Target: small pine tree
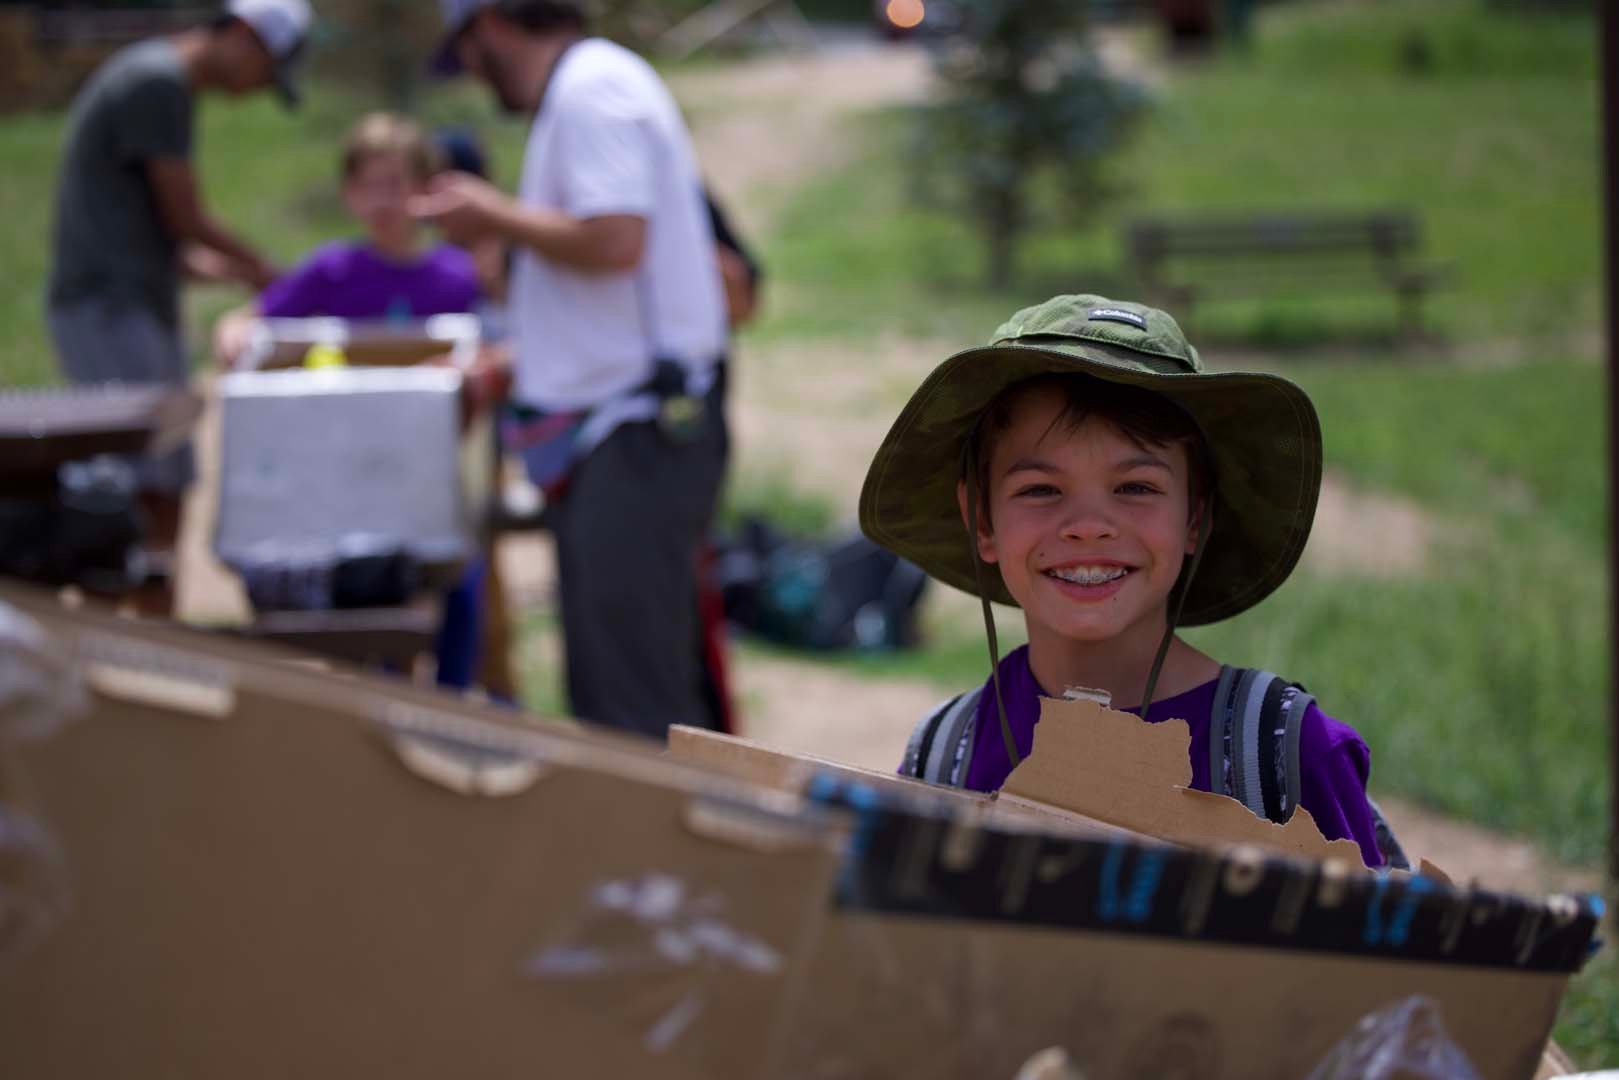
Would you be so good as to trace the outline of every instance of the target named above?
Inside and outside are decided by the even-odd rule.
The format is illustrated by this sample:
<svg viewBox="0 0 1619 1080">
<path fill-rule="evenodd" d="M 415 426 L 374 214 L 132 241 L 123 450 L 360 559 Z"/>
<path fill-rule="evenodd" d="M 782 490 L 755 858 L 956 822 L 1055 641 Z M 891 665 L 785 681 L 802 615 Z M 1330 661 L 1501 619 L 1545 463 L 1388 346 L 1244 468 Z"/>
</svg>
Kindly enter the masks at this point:
<svg viewBox="0 0 1619 1080">
<path fill-rule="evenodd" d="M 922 107 L 922 164 L 930 178 L 946 180 L 948 195 L 975 222 L 984 240 L 987 284 L 999 289 L 1015 279 L 1018 243 L 1032 220 L 1037 178 L 1050 173 L 1056 181 L 1047 187 L 1062 194 L 1056 210 L 1069 215 L 1092 212 L 1105 196 L 1099 167 L 1106 156 L 1123 144 L 1146 101 L 1141 90 L 1106 73 L 1086 34 L 1085 5 L 1035 0 L 960 0 L 961 25 L 935 52 L 935 67 L 948 96 L 945 100 Z"/>
</svg>

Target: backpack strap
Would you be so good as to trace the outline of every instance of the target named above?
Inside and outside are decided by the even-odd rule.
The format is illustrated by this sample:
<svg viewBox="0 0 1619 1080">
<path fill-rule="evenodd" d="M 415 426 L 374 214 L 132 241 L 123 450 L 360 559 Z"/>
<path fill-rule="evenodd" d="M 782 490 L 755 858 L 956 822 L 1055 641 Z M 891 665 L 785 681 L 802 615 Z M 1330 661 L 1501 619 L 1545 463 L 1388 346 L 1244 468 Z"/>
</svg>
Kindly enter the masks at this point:
<svg viewBox="0 0 1619 1080">
<path fill-rule="evenodd" d="M 1367 801 L 1372 813 L 1376 845 L 1384 858 L 1385 866 L 1389 868 L 1409 871 L 1413 869 L 1410 860 L 1378 804 L 1368 796 Z"/>
<path fill-rule="evenodd" d="M 1303 688 L 1266 671 L 1225 666 L 1217 686 L 1210 722 L 1210 789 L 1237 799 L 1258 816 L 1277 822 L 1289 821 L 1301 797 L 1299 746 L 1303 717 L 1313 699 Z"/>
<path fill-rule="evenodd" d="M 1224 666 L 1217 688 L 1210 724 L 1211 789 L 1240 800 L 1257 815 L 1282 824 L 1291 818 L 1302 799 L 1301 735 L 1304 716 L 1316 699 L 1300 684 L 1289 683 L 1268 672 Z M 1382 811 L 1368 795 L 1367 800 L 1374 823 L 1376 843 L 1388 867 L 1409 870 L 1410 862 Z"/>
<path fill-rule="evenodd" d="M 964 783 L 976 728 L 976 714 L 983 687 L 978 687 L 948 700 L 924 716 L 915 727 L 908 741 L 901 770 L 902 775 L 937 784 L 959 787 Z"/>
<path fill-rule="evenodd" d="M 1302 799 L 1302 773 L 1300 753 L 1302 726 L 1307 711 L 1316 699 L 1300 684 L 1292 683 L 1284 686 L 1281 704 L 1282 713 L 1275 728 L 1275 750 L 1278 755 L 1274 771 L 1278 779 L 1279 801 L 1279 816 L 1273 819 L 1284 823 L 1291 818 Z"/>
</svg>

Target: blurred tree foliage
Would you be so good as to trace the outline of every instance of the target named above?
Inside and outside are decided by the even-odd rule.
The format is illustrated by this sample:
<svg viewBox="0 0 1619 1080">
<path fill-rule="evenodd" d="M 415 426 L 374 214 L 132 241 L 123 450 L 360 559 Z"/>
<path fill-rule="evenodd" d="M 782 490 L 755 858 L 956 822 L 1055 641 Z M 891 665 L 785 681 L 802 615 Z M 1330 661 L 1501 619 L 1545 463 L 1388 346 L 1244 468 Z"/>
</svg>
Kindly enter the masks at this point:
<svg viewBox="0 0 1619 1080">
<path fill-rule="evenodd" d="M 374 92 L 379 101 L 394 109 L 411 110 L 427 76 L 427 64 L 442 32 L 438 4 L 422 0 L 316 0 L 320 23 L 314 61 L 324 76 Z M 658 35 L 680 19 L 706 4 L 706 0 L 586 0 L 585 8 L 591 14 L 593 30 L 640 51 L 649 52 Z"/>
<path fill-rule="evenodd" d="M 315 0 L 319 20 L 313 43 L 311 62 L 322 77 L 350 86 L 394 110 L 411 111 L 428 76 L 427 65 L 442 32 L 438 4 L 414 0 Z"/>
<path fill-rule="evenodd" d="M 998 289 L 1014 281 L 1018 241 L 1043 213 L 1071 220 L 1091 215 L 1108 194 L 1099 169 L 1104 159 L 1125 142 L 1147 102 L 1141 89 L 1108 75 L 1086 35 L 1085 6 L 1041 0 L 959 0 L 959 26 L 936 44 L 935 66 L 948 98 L 920 107 L 919 188 L 959 208 L 975 222 L 984 242 L 986 283 Z"/>
</svg>

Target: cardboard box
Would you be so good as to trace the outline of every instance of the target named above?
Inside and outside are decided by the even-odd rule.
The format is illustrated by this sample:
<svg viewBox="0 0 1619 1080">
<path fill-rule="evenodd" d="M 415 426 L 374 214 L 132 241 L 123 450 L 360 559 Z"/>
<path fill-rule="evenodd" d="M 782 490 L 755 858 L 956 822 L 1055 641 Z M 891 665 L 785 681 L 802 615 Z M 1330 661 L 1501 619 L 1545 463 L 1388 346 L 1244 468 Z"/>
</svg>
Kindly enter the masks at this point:
<svg viewBox="0 0 1619 1080">
<path fill-rule="evenodd" d="M 1301 1078 L 1332 1054 L 1375 1048 L 1396 1056 L 1402 1039 L 1451 1047 L 1488 1080 L 1525 1080 L 1535 1074 L 1570 973 L 1583 963 L 1597 920 L 1589 900 L 1558 896 L 1545 901 L 1453 888 L 1435 877 L 1365 873 L 1356 849 L 1327 844 L 1316 830 L 1262 822 L 1232 800 L 1190 791 L 1185 734 L 1086 702 L 1047 702 L 1034 749 L 998 798 L 943 789 L 689 729 L 671 731 L 670 755 L 787 790 L 816 792 L 859 813 L 860 826 L 839 881 L 837 908 L 815 951 L 806 1008 L 795 1014 L 786 1052 L 787 1078 L 1010 1077 L 1048 1048 L 1063 1049 L 1085 1077 Z M 1119 825 L 1173 839 L 1173 844 L 1142 842 Z M 1130 791 L 1119 776 L 1152 777 Z"/>
<path fill-rule="evenodd" d="M 526 727 L 505 716 L 400 684 L 314 672 L 281 660 L 273 649 L 108 617 L 54 610 L 37 596 L 0 589 L 0 602 L 23 604 L 85 673 L 94 707 L 52 739 L 16 750 L 66 862 L 74 906 L 50 934 L 0 970 L 0 1041 L 7 1078 L 76 1078 L 562 1077 L 755 1078 L 766 1074 L 814 926 L 824 911 L 842 835 L 841 815 L 671 763 L 637 743 Z"/>
<path fill-rule="evenodd" d="M 237 366 L 242 369 L 271 369 L 301 366 L 313 346 L 330 345 L 341 350 L 347 363 L 359 366 L 404 366 L 446 356 L 452 365 L 463 367 L 472 362 L 482 337 L 478 316 L 466 314 L 446 314 L 422 320 L 386 321 L 346 320 L 326 317 L 295 319 L 258 319 L 252 328 L 250 340 Z"/>
<path fill-rule="evenodd" d="M 1056 806 L 1021 799 L 1001 798 L 933 785 L 902 776 L 769 747 L 748 739 L 680 725 L 671 727 L 667 741 L 671 758 L 707 768 L 737 779 L 785 791 L 806 793 L 814 781 L 831 777 L 869 786 L 873 789 L 934 806 L 939 813 L 961 820 L 984 824 L 1023 825 L 1055 832 L 1126 838 L 1146 844 L 1153 837 Z"/>
<path fill-rule="evenodd" d="M 1234 846 L 1216 852 L 1100 832 L 1072 815 L 996 820 L 981 799 L 810 761 L 778 772 L 776 793 L 736 781 L 743 760 L 760 780 L 770 752 L 731 754 L 731 766 L 697 768 L 604 736 L 530 730 L 510 717 L 404 685 L 308 671 L 236 642 L 55 608 L 35 593 L 0 594 L 33 614 L 82 669 L 98 703 L 90 719 L 19 755 L 67 859 L 76 907 L 52 934 L 0 974 L 0 1045 L 21 1076 L 572 1076 L 832 1078 L 1009 1078 L 1047 1049 L 1062 1048 L 1089 1077 L 1298 1078 L 1360 1041 L 1392 1054 L 1403 1044 L 1464 1054 L 1484 1080 L 1528 1080 L 1570 973 L 1585 957 L 1597 921 L 1591 903 L 1568 897 L 1538 902 Z"/>
<path fill-rule="evenodd" d="M 721 769 L 731 775 L 788 790 L 799 790 L 818 773 L 866 780 L 884 790 L 933 793 L 968 804 L 975 821 L 1032 822 L 1046 827 L 1198 846 L 1253 845 L 1306 858 L 1335 860 L 1364 871 L 1358 845 L 1348 840 L 1327 841 L 1302 806 L 1285 826 L 1260 819 L 1235 800 L 1191 789 L 1187 728 L 1177 724 L 1143 724 L 1133 715 L 1113 711 L 1093 700 L 1044 699 L 1032 751 L 996 794 L 963 792 L 773 749 L 736 738 L 689 728 L 672 729 L 668 742 L 672 757 Z"/>
<path fill-rule="evenodd" d="M 1048 1047 L 1066 1050 L 1085 1077 L 1192 1076 L 1203 1078 L 1306 1077 L 1331 1054 L 1376 1049 L 1398 1061 L 1399 1051 L 1442 1048 L 1465 1057 L 1485 1080 L 1525 1080 L 1534 1074 L 1570 973 L 1584 962 L 1597 916 L 1591 902 L 1565 896 L 1541 903 L 1503 894 L 1461 892 L 1424 878 L 1351 873 L 1344 865 L 1270 856 L 1251 846 L 1219 852 L 954 823 L 897 798 L 845 791 L 841 800 L 859 811 L 860 825 L 838 885 L 838 911 L 817 949 L 806 997 L 820 1007 L 798 1011 L 784 1061 L 817 1059 L 817 1067 L 790 1069 L 787 1077 L 1010 1076 Z"/>
<path fill-rule="evenodd" d="M 421 565 L 455 566 L 474 552 L 474 509 L 463 476 L 460 434 L 460 374 L 444 367 L 239 372 L 219 378 L 221 413 L 220 493 L 214 547 L 222 561 L 240 571 L 276 559 L 316 560 L 334 551 L 342 537 L 381 536 L 402 544 Z"/>
</svg>

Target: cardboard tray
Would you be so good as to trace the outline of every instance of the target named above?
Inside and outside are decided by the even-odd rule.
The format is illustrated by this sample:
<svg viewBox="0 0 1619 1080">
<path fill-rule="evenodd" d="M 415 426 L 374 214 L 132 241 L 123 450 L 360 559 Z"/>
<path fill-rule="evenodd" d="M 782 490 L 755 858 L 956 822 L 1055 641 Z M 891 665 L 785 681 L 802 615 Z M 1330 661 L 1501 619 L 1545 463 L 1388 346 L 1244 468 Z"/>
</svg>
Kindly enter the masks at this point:
<svg viewBox="0 0 1619 1080">
<path fill-rule="evenodd" d="M 299 367 L 312 346 L 324 344 L 340 347 L 348 364 L 359 366 L 406 366 L 447 355 L 453 365 L 466 366 L 476 354 L 481 337 L 480 321 L 473 315 L 442 315 L 423 320 L 393 321 L 345 320 L 325 317 L 298 319 L 260 319 L 254 325 L 249 344 L 237 368 L 245 370 Z"/>
</svg>

